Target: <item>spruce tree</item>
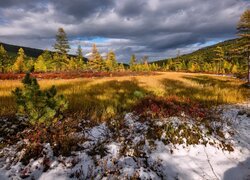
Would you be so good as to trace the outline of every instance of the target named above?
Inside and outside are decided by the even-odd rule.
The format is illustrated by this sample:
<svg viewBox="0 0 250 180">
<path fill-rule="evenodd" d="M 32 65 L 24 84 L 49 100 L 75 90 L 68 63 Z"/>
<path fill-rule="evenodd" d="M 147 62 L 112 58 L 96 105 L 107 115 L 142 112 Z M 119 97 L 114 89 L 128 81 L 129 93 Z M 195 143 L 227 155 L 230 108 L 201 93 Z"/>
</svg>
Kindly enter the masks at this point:
<svg viewBox="0 0 250 180">
<path fill-rule="evenodd" d="M 84 64 L 83 54 L 81 46 L 79 45 L 77 49 L 76 56 L 77 54 L 77 68 L 78 70 L 83 68 Z"/>
<path fill-rule="evenodd" d="M 76 53 L 78 61 L 84 60 L 83 59 L 83 54 L 82 49 L 80 45 L 78 45 L 77 52 Z"/>
<path fill-rule="evenodd" d="M 68 40 L 67 35 L 63 28 L 59 28 L 57 33 L 56 36 L 56 42 L 54 46 L 54 50 L 55 49 L 57 53 L 62 54 L 67 54 L 70 48 Z"/>
<path fill-rule="evenodd" d="M 244 48 L 244 53 L 245 53 L 248 60 L 248 84 L 250 84 L 250 9 L 247 9 L 242 15 L 239 22 L 237 26 L 238 34 L 244 41 L 243 50 Z"/>
</svg>

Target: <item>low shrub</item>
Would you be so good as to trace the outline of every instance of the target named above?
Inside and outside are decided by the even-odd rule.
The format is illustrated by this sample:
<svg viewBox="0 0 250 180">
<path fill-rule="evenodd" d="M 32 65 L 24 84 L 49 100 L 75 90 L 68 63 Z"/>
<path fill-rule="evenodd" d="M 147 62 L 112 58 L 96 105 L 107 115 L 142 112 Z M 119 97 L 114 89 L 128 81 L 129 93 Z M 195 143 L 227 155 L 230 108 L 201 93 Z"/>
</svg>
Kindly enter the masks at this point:
<svg viewBox="0 0 250 180">
<path fill-rule="evenodd" d="M 50 89 L 42 91 L 36 79 L 37 78 L 32 78 L 28 72 L 22 82 L 24 86 L 24 89 L 16 88 L 13 92 L 14 95 L 16 100 L 18 116 L 23 116 L 27 118 L 30 123 L 30 124 L 34 125 L 39 124 L 43 124 L 47 126 L 49 126 L 63 118 L 62 114 L 64 110 L 66 110 L 68 104 L 63 95 L 57 96 L 57 91 L 54 85 Z"/>
<path fill-rule="evenodd" d="M 155 97 L 151 96 L 143 99 L 133 108 L 136 114 L 143 118 L 165 118 L 175 116 L 186 116 L 198 119 L 203 119 L 206 115 L 206 109 L 200 104 L 189 99 L 185 98 L 180 98 L 176 96 L 166 97 L 168 98 L 160 97 Z"/>
<path fill-rule="evenodd" d="M 30 158 L 36 159 L 42 156 L 42 152 L 44 144 L 49 143 L 53 152 L 53 155 L 58 156 L 60 155 L 65 156 L 70 156 L 72 152 L 80 149 L 79 143 L 83 142 L 84 138 L 82 137 L 78 137 L 76 133 L 78 129 L 78 122 L 72 120 L 72 119 L 68 119 L 62 122 L 59 122 L 49 127 L 49 128 L 41 124 L 36 126 L 32 129 L 28 129 L 21 134 L 21 135 L 23 139 L 27 139 L 28 141 L 24 148 L 25 149 L 25 153 L 21 160 L 23 163 L 27 163 L 27 160 L 32 159 Z"/>
</svg>

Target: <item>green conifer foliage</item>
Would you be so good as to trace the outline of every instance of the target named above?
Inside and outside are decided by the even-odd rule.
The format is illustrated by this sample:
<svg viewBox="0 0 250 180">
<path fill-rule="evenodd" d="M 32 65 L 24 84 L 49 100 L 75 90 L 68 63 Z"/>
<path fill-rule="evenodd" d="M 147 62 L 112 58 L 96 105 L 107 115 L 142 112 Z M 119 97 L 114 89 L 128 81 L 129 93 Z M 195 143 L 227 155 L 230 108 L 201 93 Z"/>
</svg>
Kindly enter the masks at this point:
<svg viewBox="0 0 250 180">
<path fill-rule="evenodd" d="M 57 33 L 56 36 L 56 42 L 54 46 L 54 48 L 56 51 L 57 52 L 60 54 L 67 54 L 70 48 L 68 40 L 67 35 L 63 28 L 59 28 Z"/>
<path fill-rule="evenodd" d="M 27 117 L 31 125 L 37 125 L 42 124 L 48 126 L 49 126 L 58 121 L 62 119 L 63 117 L 62 113 L 67 109 L 68 105 L 67 101 L 65 100 L 64 96 L 60 95 L 61 96 L 57 96 L 57 91 L 54 85 L 50 89 L 42 91 L 36 79 L 31 77 L 29 73 L 27 73 L 25 77 L 22 81 L 24 87 L 23 89 L 17 88 L 12 92 L 15 97 L 17 105 L 17 115 Z"/>
<path fill-rule="evenodd" d="M 215 64 L 216 68 L 216 73 L 222 73 L 222 64 L 224 60 L 224 49 L 223 51 L 222 47 L 218 46 L 215 50 L 214 53 L 215 51 L 215 58 L 213 60 Z"/>
<path fill-rule="evenodd" d="M 237 27 L 238 33 L 239 36 L 244 40 L 243 51 L 242 51 L 247 60 L 248 74 L 248 82 L 250 85 L 250 9 L 247 9 L 242 15 L 239 22 Z"/>
</svg>

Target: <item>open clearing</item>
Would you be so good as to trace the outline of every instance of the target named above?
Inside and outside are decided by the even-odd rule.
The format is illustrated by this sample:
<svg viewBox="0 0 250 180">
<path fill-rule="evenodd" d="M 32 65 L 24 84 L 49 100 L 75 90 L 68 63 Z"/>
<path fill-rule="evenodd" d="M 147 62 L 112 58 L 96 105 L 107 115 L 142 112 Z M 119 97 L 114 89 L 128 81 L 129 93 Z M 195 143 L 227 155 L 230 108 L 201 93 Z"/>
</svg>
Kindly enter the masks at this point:
<svg viewBox="0 0 250 180">
<path fill-rule="evenodd" d="M 52 85 L 56 85 L 58 92 L 65 95 L 69 101 L 69 114 L 77 114 L 78 118 L 81 114 L 81 118 L 86 117 L 91 117 L 94 119 L 99 119 L 104 120 L 129 111 L 132 105 L 136 103 L 141 96 L 153 95 L 160 96 L 175 96 L 189 98 L 204 103 L 208 106 L 231 103 L 237 103 L 246 101 L 249 96 L 249 90 L 242 88 L 241 86 L 243 82 L 237 79 L 216 76 L 212 75 L 196 74 L 182 73 L 166 72 L 162 72 L 157 75 L 139 76 L 111 77 L 98 78 L 66 79 L 40 80 L 39 82 L 42 88 L 47 88 Z M 0 82 L 0 115 L 13 115 L 15 111 L 15 103 L 11 93 L 14 88 L 22 86 L 20 80 L 4 80 Z"/>
</svg>

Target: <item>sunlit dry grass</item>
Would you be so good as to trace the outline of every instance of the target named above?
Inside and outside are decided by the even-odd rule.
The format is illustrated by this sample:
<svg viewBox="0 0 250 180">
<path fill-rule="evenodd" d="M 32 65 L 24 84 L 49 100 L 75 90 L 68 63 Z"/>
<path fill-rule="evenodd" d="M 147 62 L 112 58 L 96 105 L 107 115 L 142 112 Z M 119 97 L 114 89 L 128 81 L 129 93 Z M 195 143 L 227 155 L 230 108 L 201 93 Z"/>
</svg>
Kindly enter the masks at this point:
<svg viewBox="0 0 250 180">
<path fill-rule="evenodd" d="M 87 79 L 59 80 L 39 80 L 39 84 L 43 89 L 48 88 L 52 85 L 56 85 L 60 94 L 64 94 L 68 99 L 69 103 L 69 108 L 68 113 L 72 115 L 102 119 L 114 117 L 118 114 L 121 115 L 126 112 L 143 96 L 149 95 L 164 96 L 168 96 L 175 95 L 181 97 L 185 97 L 211 105 L 215 105 L 225 103 L 238 103 L 246 100 L 250 93 L 248 90 L 241 87 L 242 81 L 230 78 L 213 76 L 209 75 L 180 73 L 160 73 L 159 75 L 141 76 L 131 77 L 133 76 L 119 77 L 112 77 Z M 19 80 L 5 80 L 0 82 L 0 116 L 15 114 L 15 103 L 11 93 L 14 88 L 22 86 Z"/>
</svg>

